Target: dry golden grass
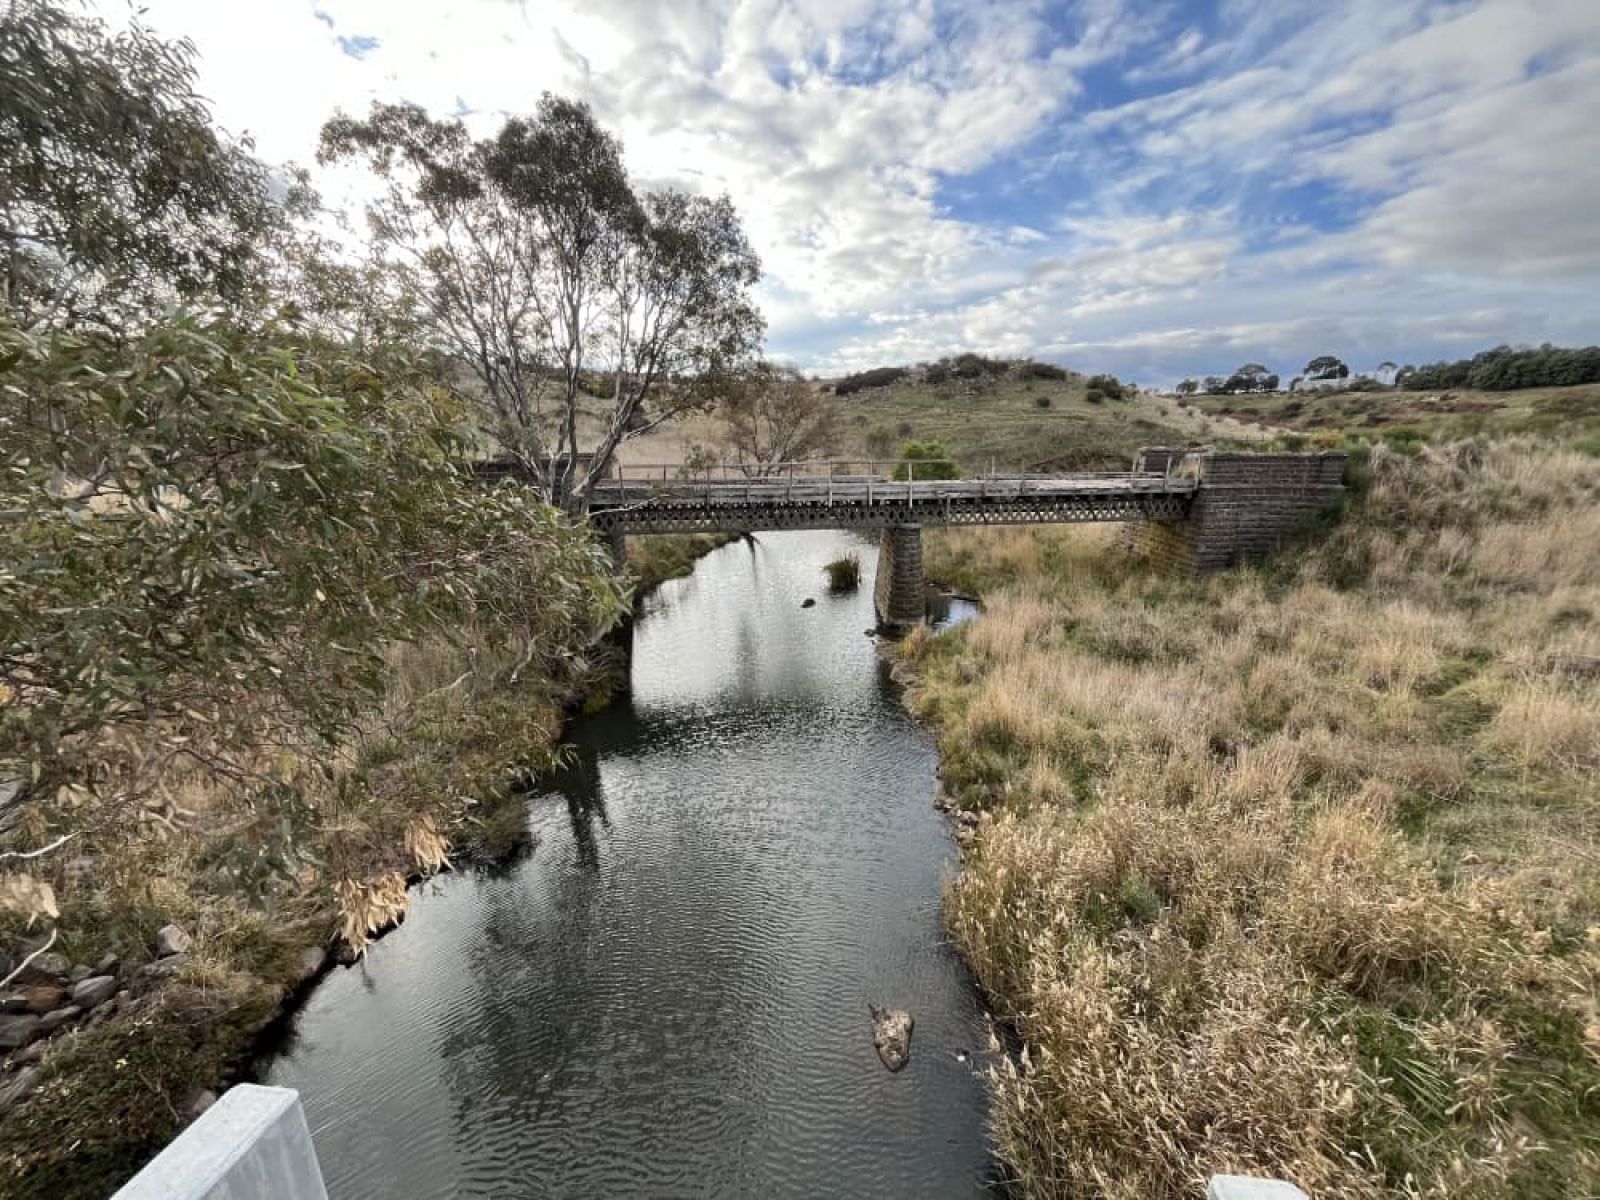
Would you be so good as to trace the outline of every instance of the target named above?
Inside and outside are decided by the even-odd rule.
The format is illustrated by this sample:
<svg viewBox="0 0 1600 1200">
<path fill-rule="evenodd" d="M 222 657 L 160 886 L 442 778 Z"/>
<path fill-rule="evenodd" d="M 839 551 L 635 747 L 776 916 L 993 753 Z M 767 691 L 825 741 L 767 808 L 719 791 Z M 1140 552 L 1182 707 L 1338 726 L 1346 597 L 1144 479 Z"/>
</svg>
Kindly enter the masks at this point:
<svg viewBox="0 0 1600 1200">
<path fill-rule="evenodd" d="M 1027 1052 L 994 1072 L 994 1123 L 1004 1159 L 1029 1194 L 1071 1197 L 1189 1197 L 1211 1171 L 1286 1175 L 1319 1196 L 1578 1197 L 1600 1189 L 1600 798 L 1600 666 L 1595 627 L 1600 595 L 1595 529 L 1600 461 L 1524 440 L 1374 457 L 1372 489 L 1329 539 L 1272 567 L 1183 585 L 1131 567 L 1107 539 L 1068 529 L 946 534 L 929 541 L 930 570 L 985 592 L 984 619 L 944 637 L 908 639 L 900 651 L 915 669 L 912 703 L 938 727 L 949 793 L 985 816 L 946 910 L 953 935 Z"/>
</svg>

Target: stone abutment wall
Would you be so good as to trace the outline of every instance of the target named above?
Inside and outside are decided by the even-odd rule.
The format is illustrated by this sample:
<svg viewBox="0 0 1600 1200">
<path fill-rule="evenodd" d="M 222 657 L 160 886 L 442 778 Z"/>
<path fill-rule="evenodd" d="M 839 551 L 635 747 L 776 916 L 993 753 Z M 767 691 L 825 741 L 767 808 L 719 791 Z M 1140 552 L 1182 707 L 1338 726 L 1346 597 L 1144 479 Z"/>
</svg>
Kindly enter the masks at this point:
<svg viewBox="0 0 1600 1200">
<path fill-rule="evenodd" d="M 1175 573 L 1209 572 L 1264 558 L 1319 514 L 1341 503 L 1346 455 L 1341 452 L 1306 454 L 1282 453 L 1228 453 L 1152 448 L 1141 451 L 1135 462 L 1135 470 L 1191 475 L 1201 482 L 1183 522 L 1153 522 L 1129 527 L 1128 543 L 1136 553 Z"/>
</svg>

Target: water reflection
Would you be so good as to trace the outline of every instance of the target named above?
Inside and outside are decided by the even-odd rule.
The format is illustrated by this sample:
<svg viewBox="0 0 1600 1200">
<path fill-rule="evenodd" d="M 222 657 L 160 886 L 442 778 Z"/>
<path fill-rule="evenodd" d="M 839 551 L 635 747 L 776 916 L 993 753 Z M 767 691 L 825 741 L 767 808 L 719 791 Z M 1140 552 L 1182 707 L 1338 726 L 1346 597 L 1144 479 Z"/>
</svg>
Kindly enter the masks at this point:
<svg viewBox="0 0 1600 1200">
<path fill-rule="evenodd" d="M 955 1055 L 984 1037 L 971 983 L 944 942 L 938 908 L 950 841 L 932 806 L 935 762 L 929 738 L 904 712 L 864 629 L 872 623 L 870 589 L 843 598 L 825 593 L 821 565 L 848 547 L 873 555 L 839 534 L 784 534 L 726 547 L 650 599 L 635 631 L 631 696 L 573 726 L 574 760 L 529 798 L 534 853 L 504 871 L 454 875 L 421 894 L 407 926 L 376 946 L 362 966 L 328 976 L 297 1019 L 297 1042 L 265 1069 L 268 1081 L 301 1088 L 334 1200 L 381 1196 L 798 1195 L 948 1196 L 978 1191 L 987 1171 L 981 1084 Z M 883 1072 L 869 1043 L 868 1002 L 910 1006 L 918 1021 L 911 1065 L 898 1076 Z"/>
</svg>

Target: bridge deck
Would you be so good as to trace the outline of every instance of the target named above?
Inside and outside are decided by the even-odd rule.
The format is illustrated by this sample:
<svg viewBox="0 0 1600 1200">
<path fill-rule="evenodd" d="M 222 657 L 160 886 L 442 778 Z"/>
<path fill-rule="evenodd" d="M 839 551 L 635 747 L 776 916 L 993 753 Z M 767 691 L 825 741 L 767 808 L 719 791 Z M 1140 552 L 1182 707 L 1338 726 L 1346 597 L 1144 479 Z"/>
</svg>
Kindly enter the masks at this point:
<svg viewBox="0 0 1600 1200">
<path fill-rule="evenodd" d="M 590 517 L 599 528 L 625 533 L 712 531 L 740 532 L 797 528 L 878 528 L 893 524 L 1015 524 L 1051 522 L 1181 520 L 1198 485 L 1194 479 L 1151 473 L 1085 473 L 1070 475 L 992 475 L 974 479 L 902 481 L 872 475 L 736 480 L 712 479 L 606 480 L 595 488 Z"/>
</svg>

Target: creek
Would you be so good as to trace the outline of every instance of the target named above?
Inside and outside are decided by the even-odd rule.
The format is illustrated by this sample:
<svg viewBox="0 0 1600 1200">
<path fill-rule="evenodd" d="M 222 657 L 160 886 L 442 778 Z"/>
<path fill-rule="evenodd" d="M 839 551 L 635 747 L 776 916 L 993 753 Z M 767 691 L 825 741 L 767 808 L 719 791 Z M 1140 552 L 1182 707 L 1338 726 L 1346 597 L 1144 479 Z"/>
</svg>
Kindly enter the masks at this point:
<svg viewBox="0 0 1600 1200">
<path fill-rule="evenodd" d="M 532 852 L 500 868 L 449 873 L 419 888 L 409 919 L 354 966 L 327 974 L 293 1018 L 282 1044 L 258 1065 L 261 1081 L 299 1088 L 333 1199 L 562 1196 L 969 1196 L 993 1184 L 982 1081 L 973 1069 L 987 1038 L 975 985 L 942 934 L 941 887 L 956 861 L 946 822 L 935 810 L 934 740 L 905 713 L 871 637 L 873 545 L 846 533 L 794 531 L 722 547 L 648 597 L 634 628 L 630 693 L 568 726 L 574 761 L 528 796 Z M 868 1003 L 909 1009 L 916 1019 L 909 1066 L 891 1075 L 874 1054 Z M 852 549 L 862 557 L 862 588 L 829 596 L 822 565 Z"/>
</svg>

